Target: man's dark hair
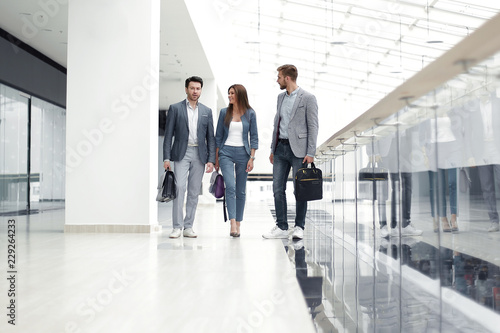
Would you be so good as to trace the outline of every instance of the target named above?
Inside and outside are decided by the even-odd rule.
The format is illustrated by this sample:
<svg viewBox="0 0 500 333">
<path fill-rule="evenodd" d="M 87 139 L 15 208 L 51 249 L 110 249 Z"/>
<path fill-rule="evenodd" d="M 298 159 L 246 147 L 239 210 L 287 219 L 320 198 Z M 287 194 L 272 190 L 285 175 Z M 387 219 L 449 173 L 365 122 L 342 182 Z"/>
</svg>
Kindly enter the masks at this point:
<svg viewBox="0 0 500 333">
<path fill-rule="evenodd" d="M 283 75 L 284 76 L 288 76 L 295 82 L 298 76 L 298 72 L 297 68 L 294 65 L 288 64 L 284 65 L 283 65 L 277 68 L 277 71 Z"/>
<path fill-rule="evenodd" d="M 196 76 L 192 76 L 188 78 L 187 78 L 185 82 L 185 88 L 187 88 L 188 87 L 190 82 L 198 82 L 200 83 L 202 88 L 203 88 L 203 79 L 200 77 Z"/>
</svg>

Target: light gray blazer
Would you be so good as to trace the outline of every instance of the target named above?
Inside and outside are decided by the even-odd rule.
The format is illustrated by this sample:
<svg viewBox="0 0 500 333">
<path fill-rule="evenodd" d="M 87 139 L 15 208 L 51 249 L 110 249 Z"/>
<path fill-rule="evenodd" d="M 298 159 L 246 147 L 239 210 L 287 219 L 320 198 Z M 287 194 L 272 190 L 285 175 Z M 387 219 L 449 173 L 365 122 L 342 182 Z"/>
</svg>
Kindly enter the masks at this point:
<svg viewBox="0 0 500 333">
<path fill-rule="evenodd" d="M 187 148 L 189 133 L 189 127 L 187 111 L 187 102 L 185 100 L 171 105 L 167 113 L 165 133 L 163 149 L 164 160 L 168 159 L 172 161 L 178 161 L 182 160 L 186 152 Z M 213 118 L 211 109 L 198 102 L 198 124 L 197 128 L 198 150 L 200 159 L 203 164 L 210 162 L 215 163 L 215 140 L 214 133 Z"/>
<path fill-rule="evenodd" d="M 315 96 L 300 88 L 292 109 L 288 130 L 289 140 L 292 151 L 297 158 L 302 158 L 307 155 L 314 156 L 316 153 L 316 147 L 318 131 L 318 106 Z M 286 93 L 286 91 L 278 95 L 277 104 L 277 112 L 274 121 L 274 127 L 271 148 L 271 152 L 274 154 L 279 136 L 279 131 L 280 111 L 282 103 Z"/>
</svg>

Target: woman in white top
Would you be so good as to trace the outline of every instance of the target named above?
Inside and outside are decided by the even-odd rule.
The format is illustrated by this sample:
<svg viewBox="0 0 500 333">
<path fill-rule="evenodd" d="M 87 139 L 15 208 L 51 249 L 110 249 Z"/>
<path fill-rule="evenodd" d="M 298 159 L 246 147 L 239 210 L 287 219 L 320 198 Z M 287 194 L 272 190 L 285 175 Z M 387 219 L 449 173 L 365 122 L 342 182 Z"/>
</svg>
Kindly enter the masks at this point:
<svg viewBox="0 0 500 333">
<path fill-rule="evenodd" d="M 255 157 L 255 152 L 258 147 L 258 136 L 256 114 L 254 110 L 250 107 L 246 90 L 244 86 L 239 84 L 235 84 L 228 88 L 229 107 L 221 109 L 218 121 L 216 133 L 216 162 L 215 167 L 218 171 L 220 165 L 226 189 L 225 195 L 227 206 L 228 215 L 231 222 L 230 236 L 235 237 L 240 237 L 240 224 L 243 218 L 246 194 L 246 184 L 248 172 L 252 171 Z"/>
</svg>

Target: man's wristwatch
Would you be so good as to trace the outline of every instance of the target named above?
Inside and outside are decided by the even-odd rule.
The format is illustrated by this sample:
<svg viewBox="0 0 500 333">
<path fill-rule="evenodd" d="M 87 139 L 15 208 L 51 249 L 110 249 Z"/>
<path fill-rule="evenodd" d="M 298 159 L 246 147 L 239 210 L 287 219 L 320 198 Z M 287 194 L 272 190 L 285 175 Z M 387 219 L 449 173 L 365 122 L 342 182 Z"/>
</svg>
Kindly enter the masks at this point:
<svg viewBox="0 0 500 333">
<path fill-rule="evenodd" d="M 255 156 L 251 156 L 249 157 L 253 160 L 255 160 L 256 157 Z"/>
</svg>

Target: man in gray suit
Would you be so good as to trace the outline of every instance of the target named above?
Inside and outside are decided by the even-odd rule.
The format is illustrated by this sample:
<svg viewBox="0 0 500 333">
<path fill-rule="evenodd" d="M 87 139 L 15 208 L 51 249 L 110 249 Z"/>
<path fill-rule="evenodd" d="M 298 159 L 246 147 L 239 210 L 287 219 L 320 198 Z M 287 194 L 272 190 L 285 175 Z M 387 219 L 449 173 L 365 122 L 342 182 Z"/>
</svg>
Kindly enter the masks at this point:
<svg viewBox="0 0 500 333">
<path fill-rule="evenodd" d="M 172 168 L 175 174 L 177 186 L 177 197 L 173 201 L 173 212 L 172 216 L 173 228 L 169 238 L 179 238 L 182 232 L 184 237 L 196 238 L 197 234 L 193 231 L 193 224 L 202 182 L 203 174 L 206 164 L 206 172 L 209 173 L 213 171 L 215 160 L 215 141 L 212 112 L 210 108 L 198 102 L 203 86 L 203 79 L 195 75 L 185 80 L 185 90 L 187 97 L 184 101 L 171 105 L 167 113 L 164 143 L 163 147 L 164 157 L 164 166 L 166 170 Z M 183 218 L 184 199 L 187 185 L 186 214 Z"/>
<path fill-rule="evenodd" d="M 270 161 L 273 165 L 273 188 L 276 216 L 276 225 L 267 233 L 263 234 L 263 238 L 288 238 L 287 203 L 285 192 L 290 168 L 294 174 L 301 168 L 314 161 L 314 156 L 316 152 L 316 145 L 318 130 L 318 106 L 315 96 L 307 92 L 298 86 L 296 82 L 298 74 L 297 68 L 292 65 L 283 65 L 278 68 L 278 77 L 277 81 L 281 89 L 287 89 L 278 96 L 277 111 L 274 122 L 274 128 L 271 147 Z M 292 239 L 302 239 L 307 208 L 307 201 L 296 201 L 296 209 L 295 226 L 291 231 Z"/>
</svg>

